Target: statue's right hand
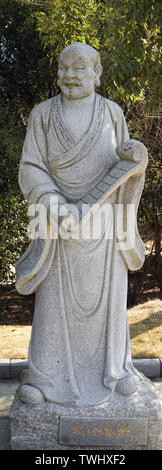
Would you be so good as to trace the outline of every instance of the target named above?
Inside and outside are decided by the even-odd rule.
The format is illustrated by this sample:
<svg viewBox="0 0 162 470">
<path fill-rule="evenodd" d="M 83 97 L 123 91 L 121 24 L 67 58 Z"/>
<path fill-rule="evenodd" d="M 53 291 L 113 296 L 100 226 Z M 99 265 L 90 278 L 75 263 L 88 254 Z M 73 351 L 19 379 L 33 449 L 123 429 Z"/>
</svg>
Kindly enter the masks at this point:
<svg viewBox="0 0 162 470">
<path fill-rule="evenodd" d="M 64 219 L 68 217 L 70 214 L 70 213 L 64 204 L 62 207 L 61 206 L 61 211 L 58 204 L 53 204 L 48 207 L 48 220 L 52 223 L 60 225 Z M 60 215 L 60 211 L 61 213 Z"/>
<path fill-rule="evenodd" d="M 66 239 L 70 237 L 70 233 L 74 231 L 76 226 L 76 222 L 75 219 L 72 214 L 71 214 L 66 217 L 64 217 L 59 227 L 59 233 L 62 239 Z"/>
<path fill-rule="evenodd" d="M 78 223 L 77 217 L 78 213 L 76 207 L 72 205 L 68 205 L 71 207 L 66 207 L 66 204 L 59 207 L 59 206 L 54 204 L 50 208 L 48 212 L 48 218 L 50 223 L 59 234 L 61 238 L 67 240 L 72 232 L 75 232 L 76 226 Z"/>
</svg>

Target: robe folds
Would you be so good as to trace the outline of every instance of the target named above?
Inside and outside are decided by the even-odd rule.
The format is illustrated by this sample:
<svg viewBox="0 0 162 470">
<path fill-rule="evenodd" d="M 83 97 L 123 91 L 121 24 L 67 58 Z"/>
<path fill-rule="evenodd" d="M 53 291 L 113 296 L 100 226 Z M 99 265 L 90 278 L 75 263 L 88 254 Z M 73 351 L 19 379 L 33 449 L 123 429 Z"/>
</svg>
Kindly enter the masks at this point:
<svg viewBox="0 0 162 470">
<path fill-rule="evenodd" d="M 126 309 L 127 291 L 127 269 L 135 270 L 140 268 L 144 261 L 144 246 L 138 232 L 136 220 L 137 210 L 143 187 L 146 158 L 138 174 L 133 173 L 107 197 L 107 202 L 114 208 L 116 204 L 132 204 L 135 208 L 133 227 L 134 235 L 134 245 L 125 249 L 123 244 L 119 250 L 116 237 L 105 237 L 106 228 L 102 229 L 101 237 L 92 239 L 72 238 L 65 240 L 59 236 L 55 239 L 48 236 L 44 239 L 38 238 L 32 241 L 24 254 L 16 264 L 17 281 L 16 288 L 22 294 L 36 293 L 35 308 L 29 351 L 29 370 L 26 382 L 38 388 L 47 401 L 78 406 L 83 405 L 94 405 L 108 399 L 118 380 L 128 374 L 138 374 L 131 361 L 130 342 Z M 29 204 L 40 203 L 48 207 L 50 196 L 57 196 L 59 207 L 70 202 L 79 207 L 80 201 L 86 201 L 86 194 L 91 194 L 120 161 L 115 148 L 129 138 L 127 127 L 123 114 L 118 105 L 102 97 L 96 93 L 94 110 L 91 125 L 82 140 L 77 142 L 64 120 L 60 96 L 59 95 L 35 107 L 31 112 L 20 164 L 19 179 L 20 187 Z"/>
</svg>

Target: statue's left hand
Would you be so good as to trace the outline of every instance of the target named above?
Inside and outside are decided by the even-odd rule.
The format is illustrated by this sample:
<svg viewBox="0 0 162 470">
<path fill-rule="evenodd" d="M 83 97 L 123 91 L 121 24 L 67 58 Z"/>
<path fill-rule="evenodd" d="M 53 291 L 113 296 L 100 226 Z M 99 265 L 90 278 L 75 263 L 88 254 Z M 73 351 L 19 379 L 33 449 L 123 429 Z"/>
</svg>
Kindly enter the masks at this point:
<svg viewBox="0 0 162 470">
<path fill-rule="evenodd" d="M 137 140 L 133 139 L 130 139 L 126 141 L 121 143 L 121 145 L 116 148 L 116 152 L 120 159 L 123 160 L 127 160 L 137 162 L 139 162 L 146 159 L 147 161 L 147 150 L 144 144 Z"/>
</svg>

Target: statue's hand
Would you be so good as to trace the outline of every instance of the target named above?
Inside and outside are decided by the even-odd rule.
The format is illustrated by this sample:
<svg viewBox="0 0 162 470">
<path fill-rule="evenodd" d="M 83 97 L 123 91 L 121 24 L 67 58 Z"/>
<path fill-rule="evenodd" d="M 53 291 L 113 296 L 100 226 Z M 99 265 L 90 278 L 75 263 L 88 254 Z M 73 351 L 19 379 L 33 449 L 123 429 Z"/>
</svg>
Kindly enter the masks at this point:
<svg viewBox="0 0 162 470">
<path fill-rule="evenodd" d="M 76 227 L 76 226 L 79 222 L 79 216 L 78 211 L 75 206 L 75 205 L 71 204 L 67 204 L 67 206 L 66 203 L 61 205 L 61 207 L 60 208 L 57 204 L 53 204 L 52 207 L 49 207 L 48 214 L 48 218 L 53 227 L 60 235 L 63 239 L 67 239 L 70 237 L 70 233 L 75 231 Z"/>
<path fill-rule="evenodd" d="M 78 226 L 79 220 L 79 214 L 78 210 L 74 204 L 67 204 L 68 208 L 68 210 L 66 207 L 67 212 L 65 216 L 63 217 L 61 222 L 59 226 L 59 233 L 62 239 L 68 239 L 76 229 L 77 224 Z"/>
<path fill-rule="evenodd" d="M 139 162 L 146 159 L 147 161 L 147 150 L 144 144 L 137 140 L 133 139 L 129 139 L 116 148 L 116 152 L 120 159 L 123 160 L 127 160 L 137 162 Z"/>
<path fill-rule="evenodd" d="M 60 237 L 64 240 L 67 240 L 72 237 L 73 239 L 73 235 L 76 229 L 77 223 L 75 218 L 71 213 L 69 216 L 65 217 L 64 218 L 59 226 L 59 233 Z"/>
</svg>

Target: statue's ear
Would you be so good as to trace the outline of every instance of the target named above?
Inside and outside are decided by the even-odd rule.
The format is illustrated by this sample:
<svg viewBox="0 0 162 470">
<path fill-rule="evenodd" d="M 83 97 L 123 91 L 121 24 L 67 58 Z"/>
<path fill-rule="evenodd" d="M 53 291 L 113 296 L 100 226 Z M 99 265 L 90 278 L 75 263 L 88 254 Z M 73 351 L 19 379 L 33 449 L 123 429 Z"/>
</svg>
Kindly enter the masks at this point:
<svg viewBox="0 0 162 470">
<path fill-rule="evenodd" d="M 100 79 L 99 79 L 103 69 L 101 64 L 97 64 L 95 67 L 95 76 L 96 74 L 95 79 L 95 87 L 101 86 L 100 85 Z"/>
<path fill-rule="evenodd" d="M 100 76 L 102 73 L 103 68 L 101 64 L 97 64 L 95 67 L 95 72 L 98 77 L 100 77 Z"/>
</svg>

